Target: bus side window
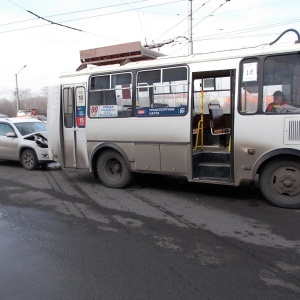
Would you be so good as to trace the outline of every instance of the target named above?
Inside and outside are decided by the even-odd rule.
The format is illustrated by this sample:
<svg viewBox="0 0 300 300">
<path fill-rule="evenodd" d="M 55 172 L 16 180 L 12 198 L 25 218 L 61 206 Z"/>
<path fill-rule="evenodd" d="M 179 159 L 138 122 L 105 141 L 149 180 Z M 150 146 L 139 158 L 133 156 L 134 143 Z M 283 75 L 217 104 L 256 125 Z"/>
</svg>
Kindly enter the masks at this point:
<svg viewBox="0 0 300 300">
<path fill-rule="evenodd" d="M 116 105 L 117 103 L 115 92 L 114 90 L 105 90 L 107 91 L 102 91 L 102 101 L 101 105 Z"/>
<path fill-rule="evenodd" d="M 132 73 L 121 73 L 117 74 L 113 74 L 111 77 L 111 88 L 114 89 L 116 102 L 117 106 L 118 114 L 119 117 L 128 117 L 132 115 Z"/>
<path fill-rule="evenodd" d="M 299 54 L 291 54 L 289 55 L 278 55 L 267 57 L 264 62 L 263 98 L 263 111 L 267 113 L 300 113 L 300 98 L 299 73 Z"/>
<path fill-rule="evenodd" d="M 116 100 L 118 107 L 118 115 L 127 117 L 131 116 L 132 112 L 132 92 L 131 85 L 117 85 L 116 88 L 115 92 L 116 96 Z"/>
<path fill-rule="evenodd" d="M 172 68 L 164 68 L 162 71 L 162 86 L 158 89 L 158 93 L 162 99 L 162 103 L 167 105 L 171 107 L 178 107 L 187 106 L 188 84 L 188 69 L 184 66 L 180 67 Z"/>
<path fill-rule="evenodd" d="M 258 60 L 254 58 L 252 59 L 246 59 L 242 62 L 241 67 L 240 80 L 241 86 L 240 90 L 239 107 L 239 112 L 243 114 L 253 114 L 257 112 L 258 108 Z"/>
<path fill-rule="evenodd" d="M 127 72 L 101 76 L 95 76 L 91 77 L 90 81 L 89 92 L 89 117 L 90 115 L 90 111 L 96 111 L 92 117 L 101 117 L 105 116 L 99 113 L 100 110 L 112 109 L 109 117 L 128 117 L 132 115 L 132 73 Z M 108 105 L 113 107 L 104 107 Z"/>
<path fill-rule="evenodd" d="M 63 108 L 64 118 L 64 124 L 65 128 L 72 128 L 74 125 L 74 115 L 73 111 L 74 109 L 73 104 L 74 106 L 73 99 L 73 92 L 71 88 L 64 88 L 63 91 L 63 102 L 64 110 Z"/>
<path fill-rule="evenodd" d="M 141 108 L 148 107 L 150 107 L 150 93 L 149 88 L 147 83 L 140 83 L 138 84 L 137 93 L 137 106 Z"/>
<path fill-rule="evenodd" d="M 137 75 L 137 89 L 136 93 L 137 97 L 137 101 L 136 106 L 141 108 L 145 108 L 150 107 L 150 106 L 153 101 L 152 96 L 153 98 L 153 85 L 161 82 L 161 71 L 162 70 L 158 69 L 157 70 L 143 71 L 139 71 Z"/>
<path fill-rule="evenodd" d="M 137 109 L 136 113 L 140 116 L 150 116 L 181 115 L 187 113 L 188 101 L 188 68 L 184 66 L 185 67 L 174 67 L 151 70 L 139 71 L 137 75 L 136 104 Z M 181 107 L 185 108 L 179 109 Z"/>
</svg>

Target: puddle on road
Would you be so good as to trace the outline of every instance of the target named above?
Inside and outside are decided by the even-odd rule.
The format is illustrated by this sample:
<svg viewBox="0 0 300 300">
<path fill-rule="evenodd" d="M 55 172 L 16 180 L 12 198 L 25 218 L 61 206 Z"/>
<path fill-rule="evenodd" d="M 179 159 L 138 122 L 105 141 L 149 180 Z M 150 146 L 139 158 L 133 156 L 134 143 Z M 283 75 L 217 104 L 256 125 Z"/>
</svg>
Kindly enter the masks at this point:
<svg viewBox="0 0 300 300">
<path fill-rule="evenodd" d="M 133 228 L 137 228 L 142 227 L 144 223 L 138 220 L 130 218 L 125 218 L 121 216 L 117 215 L 114 215 L 113 218 L 118 222 L 126 226 Z"/>
</svg>

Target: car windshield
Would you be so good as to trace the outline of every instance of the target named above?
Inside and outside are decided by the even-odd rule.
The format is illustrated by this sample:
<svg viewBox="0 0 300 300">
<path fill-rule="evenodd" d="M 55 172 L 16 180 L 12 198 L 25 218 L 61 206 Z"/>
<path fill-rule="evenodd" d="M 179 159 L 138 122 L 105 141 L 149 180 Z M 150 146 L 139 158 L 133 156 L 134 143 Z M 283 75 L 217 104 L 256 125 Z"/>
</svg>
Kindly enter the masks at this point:
<svg viewBox="0 0 300 300">
<path fill-rule="evenodd" d="M 23 136 L 32 133 L 42 131 L 46 131 L 47 129 L 46 124 L 42 122 L 34 122 L 34 121 L 32 122 L 17 123 L 13 124 L 17 127 L 18 130 Z"/>
<path fill-rule="evenodd" d="M 46 122 L 44 121 L 47 121 L 47 118 L 43 115 L 34 115 L 30 117 Z"/>
</svg>

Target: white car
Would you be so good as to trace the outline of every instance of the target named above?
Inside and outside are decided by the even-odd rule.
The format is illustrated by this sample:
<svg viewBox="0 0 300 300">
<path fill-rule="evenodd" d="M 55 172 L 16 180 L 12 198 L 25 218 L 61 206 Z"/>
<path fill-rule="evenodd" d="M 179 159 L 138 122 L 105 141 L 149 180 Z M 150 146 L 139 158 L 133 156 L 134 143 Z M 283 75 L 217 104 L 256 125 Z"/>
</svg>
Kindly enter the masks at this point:
<svg viewBox="0 0 300 300">
<path fill-rule="evenodd" d="M 9 160 L 20 161 L 23 167 L 28 170 L 38 169 L 40 165 L 44 165 L 50 162 L 48 153 L 47 130 L 47 125 L 43 122 L 35 119 L 15 118 L 9 118 L 5 119 L 0 119 L 0 160 Z"/>
</svg>

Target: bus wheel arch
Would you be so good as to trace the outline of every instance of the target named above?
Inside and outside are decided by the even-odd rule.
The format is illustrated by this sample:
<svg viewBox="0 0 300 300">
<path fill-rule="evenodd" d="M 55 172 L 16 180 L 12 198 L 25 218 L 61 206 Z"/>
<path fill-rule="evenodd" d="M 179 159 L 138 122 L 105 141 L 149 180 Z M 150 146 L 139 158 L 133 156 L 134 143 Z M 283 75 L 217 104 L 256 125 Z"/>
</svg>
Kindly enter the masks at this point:
<svg viewBox="0 0 300 300">
<path fill-rule="evenodd" d="M 128 161 L 122 153 L 113 148 L 107 147 L 99 149 L 94 157 L 95 165 L 95 171 L 101 182 L 106 186 L 112 188 L 123 188 L 131 183 L 133 176 L 129 167 Z"/>
<path fill-rule="evenodd" d="M 258 170 L 259 176 L 259 186 L 262 193 L 266 199 L 274 205 L 285 208 L 300 208 L 300 157 L 295 155 L 283 155 L 274 156 L 267 160 L 260 166 Z"/>
<path fill-rule="evenodd" d="M 98 178 L 97 169 L 97 162 L 100 155 L 105 151 L 110 150 L 119 152 L 124 158 L 126 161 L 129 168 L 130 170 L 130 163 L 126 154 L 123 150 L 116 145 L 111 143 L 103 143 L 99 145 L 92 151 L 90 162 L 91 160 L 90 169 L 93 174 L 94 174 L 95 178 Z"/>
</svg>

